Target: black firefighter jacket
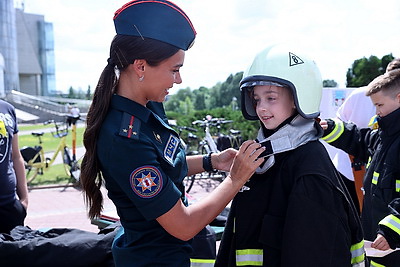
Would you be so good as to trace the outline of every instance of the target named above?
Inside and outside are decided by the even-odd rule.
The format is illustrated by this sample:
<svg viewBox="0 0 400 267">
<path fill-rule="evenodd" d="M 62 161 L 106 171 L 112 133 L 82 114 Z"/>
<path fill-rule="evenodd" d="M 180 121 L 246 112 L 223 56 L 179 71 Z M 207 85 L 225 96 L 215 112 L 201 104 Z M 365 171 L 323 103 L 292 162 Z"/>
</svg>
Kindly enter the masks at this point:
<svg viewBox="0 0 400 267">
<path fill-rule="evenodd" d="M 293 150 L 275 155 L 275 164 L 263 174 L 255 174 L 233 200 L 230 213 L 220 247 L 215 267 L 246 266 L 306 267 L 313 266 L 335 267 L 340 266 L 352 266 L 352 261 L 357 262 L 364 260 L 363 236 L 357 212 L 324 147 L 319 141 L 312 141 Z"/>
</svg>

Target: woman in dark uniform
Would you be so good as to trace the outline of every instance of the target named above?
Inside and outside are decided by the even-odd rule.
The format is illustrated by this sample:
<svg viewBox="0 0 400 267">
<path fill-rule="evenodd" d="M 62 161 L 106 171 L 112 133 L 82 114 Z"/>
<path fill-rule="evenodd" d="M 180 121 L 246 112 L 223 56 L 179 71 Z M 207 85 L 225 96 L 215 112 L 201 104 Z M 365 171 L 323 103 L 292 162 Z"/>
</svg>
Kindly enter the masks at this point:
<svg viewBox="0 0 400 267">
<path fill-rule="evenodd" d="M 104 181 L 109 195 L 115 205 L 123 227 L 124 233 L 116 239 L 113 245 L 113 255 L 117 266 L 190 266 L 190 240 L 219 214 L 263 161 L 257 157 L 265 150 L 254 141 L 246 141 L 238 151 L 231 149 L 210 155 L 186 157 L 184 150 L 180 143 L 178 134 L 169 126 L 162 104 L 170 89 L 174 83 L 182 83 L 179 71 L 183 64 L 185 52 L 192 45 L 196 33 L 187 15 L 176 5 L 168 1 L 144 1 L 140 0 L 127 3 L 115 13 L 114 21 L 117 34 L 112 42 L 108 64 L 103 71 L 95 92 L 93 102 L 87 116 L 87 128 L 84 135 L 84 143 L 86 152 L 82 165 L 81 182 L 89 209 L 89 217 L 94 218 L 100 214 L 102 207 L 102 195 L 100 189 Z M 203 200 L 188 207 L 182 182 L 185 176 L 214 169 L 229 171 L 230 175 L 211 193 Z"/>
</svg>

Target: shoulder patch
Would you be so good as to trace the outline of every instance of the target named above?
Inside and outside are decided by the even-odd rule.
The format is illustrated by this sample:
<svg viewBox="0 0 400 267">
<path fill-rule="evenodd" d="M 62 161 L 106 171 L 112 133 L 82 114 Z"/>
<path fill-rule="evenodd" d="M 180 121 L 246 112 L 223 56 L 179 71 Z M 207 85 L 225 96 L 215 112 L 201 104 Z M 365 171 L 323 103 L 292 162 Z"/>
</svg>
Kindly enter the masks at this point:
<svg viewBox="0 0 400 267">
<path fill-rule="evenodd" d="M 157 195 L 161 190 L 163 185 L 162 177 L 160 171 L 156 167 L 147 165 L 149 166 L 143 166 L 136 169 L 131 173 L 130 178 L 130 182 L 132 189 L 136 195 L 142 198 L 151 198 Z"/>
<path fill-rule="evenodd" d="M 177 149 L 180 141 L 179 138 L 172 134 L 170 134 L 170 136 L 164 150 L 164 158 L 171 164 L 173 164 L 173 159 L 175 152 Z"/>
<path fill-rule="evenodd" d="M 123 113 L 123 117 L 121 123 L 120 129 L 119 131 L 119 135 L 122 136 L 132 139 L 138 139 L 139 137 L 139 133 L 141 122 L 132 115 L 127 113 Z"/>
</svg>

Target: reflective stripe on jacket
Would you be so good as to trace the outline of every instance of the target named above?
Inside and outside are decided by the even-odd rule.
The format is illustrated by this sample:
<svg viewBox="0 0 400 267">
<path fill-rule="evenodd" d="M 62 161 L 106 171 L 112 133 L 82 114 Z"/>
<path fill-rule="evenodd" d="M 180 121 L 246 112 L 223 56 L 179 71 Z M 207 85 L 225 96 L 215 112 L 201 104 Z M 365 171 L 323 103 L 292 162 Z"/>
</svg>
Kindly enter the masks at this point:
<svg viewBox="0 0 400 267">
<path fill-rule="evenodd" d="M 190 261 L 191 265 L 189 266 L 194 267 L 213 267 L 215 262 L 215 259 L 192 259 L 191 257 Z"/>
<path fill-rule="evenodd" d="M 400 219 L 395 216 L 392 214 L 387 216 L 379 222 L 379 225 L 383 225 L 391 229 L 396 232 L 396 233 L 400 235 Z"/>
<path fill-rule="evenodd" d="M 261 249 L 242 249 L 240 250 L 236 250 L 236 262 L 237 266 L 263 266 L 263 250 Z"/>
</svg>

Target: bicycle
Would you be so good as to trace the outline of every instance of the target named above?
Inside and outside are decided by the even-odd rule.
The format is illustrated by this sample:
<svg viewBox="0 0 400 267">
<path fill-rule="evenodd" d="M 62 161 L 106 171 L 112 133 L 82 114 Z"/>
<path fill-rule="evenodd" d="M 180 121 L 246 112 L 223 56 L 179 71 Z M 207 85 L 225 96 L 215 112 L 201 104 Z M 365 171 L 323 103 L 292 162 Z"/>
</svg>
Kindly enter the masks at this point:
<svg viewBox="0 0 400 267">
<path fill-rule="evenodd" d="M 26 177 L 28 185 L 39 175 L 41 175 L 52 166 L 59 154 L 61 154 L 62 159 L 65 172 L 75 186 L 79 186 L 80 170 L 80 165 L 76 157 L 76 123 L 79 117 L 74 117 L 72 118 L 68 117 L 72 123 L 72 155 L 70 152 L 69 148 L 66 143 L 66 137 L 68 134 L 68 124 L 63 122 L 56 122 L 53 120 L 46 121 L 43 125 L 54 124 L 55 132 L 52 132 L 53 137 L 61 139 L 54 153 L 51 158 L 46 157 L 42 139 L 44 132 L 31 132 L 32 135 L 38 138 L 38 144 L 33 147 L 29 146 L 26 146 L 20 149 L 25 165 Z"/>
<path fill-rule="evenodd" d="M 199 143 L 197 151 L 202 154 L 215 153 L 231 147 L 238 149 L 241 143 L 240 131 L 236 130 L 230 129 L 230 135 L 227 136 L 220 133 L 222 124 L 232 123 L 232 120 L 226 120 L 223 118 L 212 118 L 209 114 L 202 120 L 197 120 L 191 123 L 194 125 L 197 125 L 204 128 L 205 136 Z M 195 180 L 199 181 L 205 181 L 207 186 L 210 186 L 213 181 L 220 182 L 227 176 L 227 172 L 223 171 L 217 171 L 213 172 L 204 172 L 197 174 L 185 177 L 184 182 L 187 194 L 191 190 L 194 184 Z M 217 134 L 214 138 L 210 132 L 210 127 L 217 127 Z M 225 140 L 229 140 L 229 145 L 223 141 Z"/>
<path fill-rule="evenodd" d="M 181 143 L 185 150 L 186 155 L 197 155 L 198 153 L 198 151 L 192 149 L 193 145 L 194 142 L 198 143 L 198 139 L 197 135 L 193 134 L 193 132 L 197 132 L 197 129 L 195 129 L 191 127 L 183 126 L 173 125 L 173 127 L 178 129 L 178 131 Z M 188 132 L 185 138 L 183 136 L 183 131 L 187 131 Z"/>
</svg>

